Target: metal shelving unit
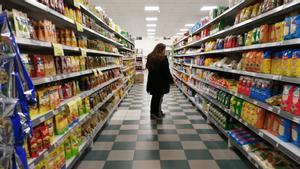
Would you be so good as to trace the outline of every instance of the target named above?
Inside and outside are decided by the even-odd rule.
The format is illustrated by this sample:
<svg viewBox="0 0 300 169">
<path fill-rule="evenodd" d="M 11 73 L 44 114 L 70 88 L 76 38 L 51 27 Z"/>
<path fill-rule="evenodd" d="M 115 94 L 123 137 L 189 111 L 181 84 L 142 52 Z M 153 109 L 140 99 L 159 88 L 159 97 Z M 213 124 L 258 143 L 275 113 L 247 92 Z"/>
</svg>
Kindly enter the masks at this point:
<svg viewBox="0 0 300 169">
<path fill-rule="evenodd" d="M 253 132 L 259 136 L 264 140 L 268 142 L 276 148 L 285 154 L 296 162 L 300 165 L 300 148 L 296 146 L 291 143 L 288 143 L 281 140 L 267 131 L 262 129 L 258 129 L 239 118 L 235 116 L 224 106 L 218 102 L 217 101 L 201 91 L 194 86 L 184 81 L 179 77 L 175 74 L 174 75 L 175 77 L 187 86 L 195 91 L 210 102 L 216 106 L 238 121 Z"/>
<path fill-rule="evenodd" d="M 287 82 L 296 84 L 300 84 L 300 78 L 294 77 L 290 77 L 279 75 L 267 74 L 251 72 L 239 70 L 231 69 L 220 68 L 207 66 L 200 66 L 192 64 L 188 64 L 182 63 L 174 62 L 174 64 L 181 65 L 189 67 L 197 68 L 202 69 L 216 71 L 229 73 L 234 74 L 244 75 L 249 76 L 266 79 L 278 81 Z"/>
<path fill-rule="evenodd" d="M 262 23 L 275 18 L 281 15 L 283 15 L 299 8 L 300 6 L 300 2 L 298 1 L 293 1 L 295 2 L 288 3 L 273 9 L 246 21 L 240 23 L 232 26 L 224 30 L 218 32 L 212 35 L 206 37 L 200 40 L 196 41 L 193 42 L 184 46 L 173 49 L 176 51 L 189 47 L 197 47 L 201 45 L 201 43 L 214 39 L 221 37 L 225 37 L 227 35 L 234 34 L 238 34 L 246 31 Z M 195 32 L 197 33 L 202 30 L 207 26 L 210 25 L 220 19 L 223 18 L 227 17 L 227 15 L 235 15 L 237 11 L 241 9 L 251 3 L 252 0 L 248 0 L 250 1 L 243 1 L 236 5 L 235 7 L 231 8 L 218 17 L 213 20 L 197 31 Z"/>
<path fill-rule="evenodd" d="M 199 110 L 206 116 L 207 121 L 218 129 L 222 134 L 223 135 L 228 139 L 229 144 L 235 148 L 246 157 L 252 163 L 255 168 L 262 169 L 259 165 L 254 159 L 254 154 L 252 153 L 246 152 L 242 147 L 237 144 L 232 140 L 228 136 L 227 131 L 223 129 L 223 128 L 218 125 L 214 119 L 210 118 L 209 114 L 203 110 L 203 109 L 200 105 L 195 102 L 195 100 L 182 90 L 177 83 L 177 86 L 180 90 L 196 107 Z"/>
</svg>

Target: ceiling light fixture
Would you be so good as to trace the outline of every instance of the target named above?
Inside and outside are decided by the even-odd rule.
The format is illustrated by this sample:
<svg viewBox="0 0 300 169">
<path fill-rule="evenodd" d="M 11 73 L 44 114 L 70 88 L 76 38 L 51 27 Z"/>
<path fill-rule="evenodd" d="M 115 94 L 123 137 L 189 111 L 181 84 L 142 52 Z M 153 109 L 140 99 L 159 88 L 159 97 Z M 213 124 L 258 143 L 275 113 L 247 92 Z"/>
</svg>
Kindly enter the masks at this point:
<svg viewBox="0 0 300 169">
<path fill-rule="evenodd" d="M 151 35 L 155 35 L 155 32 L 149 32 L 146 34 Z"/>
<path fill-rule="evenodd" d="M 160 7 L 159 9 L 159 6 L 145 6 L 144 9 L 146 11 L 159 11 Z"/>
<path fill-rule="evenodd" d="M 157 21 L 159 19 L 156 17 L 146 17 L 146 21 Z"/>
<path fill-rule="evenodd" d="M 185 27 L 193 27 L 195 25 L 193 24 L 185 24 Z"/>
<path fill-rule="evenodd" d="M 158 25 L 154 24 L 148 24 L 145 26 L 150 27 L 156 27 Z"/>
<path fill-rule="evenodd" d="M 151 39 L 155 38 L 155 36 L 148 36 L 149 39 Z"/>
<path fill-rule="evenodd" d="M 217 8 L 217 6 L 204 6 L 199 10 L 204 11 L 209 11 L 213 9 Z"/>
<path fill-rule="evenodd" d="M 178 35 L 184 35 L 184 33 L 183 32 L 179 32 L 179 33 L 176 34 Z"/>
<path fill-rule="evenodd" d="M 179 30 L 182 32 L 185 32 L 189 30 L 185 28 L 184 28 Z"/>
<path fill-rule="evenodd" d="M 156 30 L 154 29 L 147 29 L 147 32 L 156 32 Z"/>
</svg>

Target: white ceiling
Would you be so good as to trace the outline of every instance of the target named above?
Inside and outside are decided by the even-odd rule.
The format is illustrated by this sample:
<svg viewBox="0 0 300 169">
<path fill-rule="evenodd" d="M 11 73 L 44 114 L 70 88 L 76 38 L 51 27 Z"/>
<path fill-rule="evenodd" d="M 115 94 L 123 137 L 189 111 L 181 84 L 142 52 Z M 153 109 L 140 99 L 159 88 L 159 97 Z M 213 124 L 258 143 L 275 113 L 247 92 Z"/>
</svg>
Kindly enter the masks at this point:
<svg viewBox="0 0 300 169">
<path fill-rule="evenodd" d="M 134 36 L 147 36 L 146 25 L 148 23 L 157 23 L 156 33 L 156 37 L 169 36 L 174 36 L 178 32 L 180 28 L 184 28 L 184 25 L 188 23 L 195 23 L 200 20 L 204 16 L 208 16 L 210 11 L 200 11 L 200 8 L 205 5 L 224 5 L 229 0 L 90 0 L 93 4 L 97 6 L 101 6 L 112 19 L 124 29 L 130 32 Z M 152 6 L 160 6 L 160 12 L 147 12 L 143 10 L 145 5 Z M 158 21 L 154 22 L 149 22 L 145 21 L 145 17 L 151 17 L 153 16 L 158 17 Z"/>
</svg>

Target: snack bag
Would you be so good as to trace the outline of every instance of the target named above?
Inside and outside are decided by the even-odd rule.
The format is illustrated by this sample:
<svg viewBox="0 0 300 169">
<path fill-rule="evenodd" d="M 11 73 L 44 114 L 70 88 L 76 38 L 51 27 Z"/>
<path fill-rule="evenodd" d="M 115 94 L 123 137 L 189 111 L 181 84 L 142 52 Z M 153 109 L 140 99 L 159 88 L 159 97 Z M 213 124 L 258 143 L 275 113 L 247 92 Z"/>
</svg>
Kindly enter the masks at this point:
<svg viewBox="0 0 300 169">
<path fill-rule="evenodd" d="M 290 142 L 291 136 L 291 128 L 292 122 L 289 120 L 281 118 L 279 118 L 279 126 L 278 133 L 279 133 L 278 137 L 282 140 L 286 142 Z"/>
<path fill-rule="evenodd" d="M 293 143 L 294 144 L 299 147 L 300 147 L 300 125 L 295 123 L 294 124 L 293 122 L 292 127 L 291 139 Z"/>
<path fill-rule="evenodd" d="M 276 42 L 281 41 L 285 40 L 284 39 L 284 22 L 279 22 L 275 24 L 275 40 Z"/>
<path fill-rule="evenodd" d="M 280 120 L 278 116 L 276 116 L 275 115 L 273 124 L 272 129 L 272 133 L 274 136 L 278 136 L 279 134 L 279 130 Z"/>
<path fill-rule="evenodd" d="M 290 17 L 288 17 L 284 19 L 284 40 L 288 40 L 291 39 L 291 19 L 293 18 Z"/>
<path fill-rule="evenodd" d="M 292 55 L 291 68 L 291 72 L 292 70 L 291 76 L 296 77 L 300 77 L 300 50 L 294 50 Z"/>
<path fill-rule="evenodd" d="M 78 112 L 79 116 L 83 115 L 84 114 L 84 110 L 81 98 L 77 98 L 76 100 L 78 108 Z"/>
<path fill-rule="evenodd" d="M 72 149 L 70 137 L 69 137 L 65 140 L 64 145 L 65 157 L 67 160 L 71 158 L 72 158 Z"/>
<path fill-rule="evenodd" d="M 270 28 L 268 24 L 264 24 L 266 25 L 261 25 L 260 28 L 260 37 L 259 42 L 262 43 L 267 43 L 269 42 L 269 38 L 270 32 L 269 33 Z"/>
<path fill-rule="evenodd" d="M 271 73 L 277 75 L 281 75 L 282 73 L 282 62 L 283 52 L 276 52 L 272 58 Z"/>
<path fill-rule="evenodd" d="M 291 38 L 300 38 L 300 15 L 298 15 L 291 18 L 291 33 L 290 31 L 291 35 Z"/>
<path fill-rule="evenodd" d="M 56 135 L 61 135 L 65 133 L 65 132 L 68 128 L 68 119 L 67 119 L 65 111 L 64 110 L 60 112 L 54 117 L 54 124 L 55 122 L 54 128 L 55 126 L 55 131 Z"/>
<path fill-rule="evenodd" d="M 44 124 L 48 129 L 50 141 L 51 146 L 54 142 L 55 135 L 54 132 L 54 125 L 53 118 L 50 119 L 44 122 Z"/>
<path fill-rule="evenodd" d="M 282 75 L 289 76 L 291 76 L 293 71 L 292 68 L 292 51 L 290 50 L 288 50 L 284 52 L 282 60 Z"/>
<path fill-rule="evenodd" d="M 262 64 L 260 66 L 260 71 L 261 73 L 270 74 L 271 72 L 271 57 L 272 55 L 271 51 L 265 51 L 263 54 Z"/>
<path fill-rule="evenodd" d="M 296 87 L 296 88 L 293 93 L 293 97 L 292 102 L 291 112 L 297 116 L 299 116 L 300 114 L 300 87 Z"/>
<path fill-rule="evenodd" d="M 264 109 L 257 107 L 253 105 L 256 109 L 255 113 L 254 111 L 254 116 L 252 116 L 252 122 L 251 124 L 257 128 L 260 129 L 262 129 L 264 124 L 265 114 L 266 114 Z"/>
<path fill-rule="evenodd" d="M 37 90 L 38 102 L 39 108 L 39 112 L 40 114 L 44 114 L 45 113 L 51 109 L 50 105 L 50 101 L 49 92 L 47 88 L 45 88 L 43 89 Z"/>
<path fill-rule="evenodd" d="M 286 111 L 291 112 L 291 109 L 293 101 L 293 94 L 296 89 L 296 87 L 294 86 L 289 85 L 285 85 L 283 90 L 282 97 L 281 109 Z"/>
</svg>

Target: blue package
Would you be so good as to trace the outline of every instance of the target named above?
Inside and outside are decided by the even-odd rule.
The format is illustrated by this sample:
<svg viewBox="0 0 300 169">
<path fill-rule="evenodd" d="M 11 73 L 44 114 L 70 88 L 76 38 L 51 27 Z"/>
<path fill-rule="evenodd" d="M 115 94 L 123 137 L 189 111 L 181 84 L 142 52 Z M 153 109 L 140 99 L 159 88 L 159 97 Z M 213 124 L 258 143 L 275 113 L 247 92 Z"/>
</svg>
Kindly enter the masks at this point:
<svg viewBox="0 0 300 169">
<path fill-rule="evenodd" d="M 291 18 L 291 38 L 300 38 L 300 15 L 296 16 L 295 16 Z"/>
<path fill-rule="evenodd" d="M 279 120 L 278 138 L 279 138 L 284 141 L 286 142 L 290 142 L 291 140 L 291 132 L 292 122 L 289 120 L 282 118 L 278 118 Z"/>
<path fill-rule="evenodd" d="M 291 135 L 292 143 L 299 147 L 300 147 L 300 125 L 295 123 L 293 123 L 292 126 L 292 133 Z"/>
<path fill-rule="evenodd" d="M 284 40 L 288 40 L 291 39 L 291 17 L 288 17 L 284 19 Z"/>
</svg>

